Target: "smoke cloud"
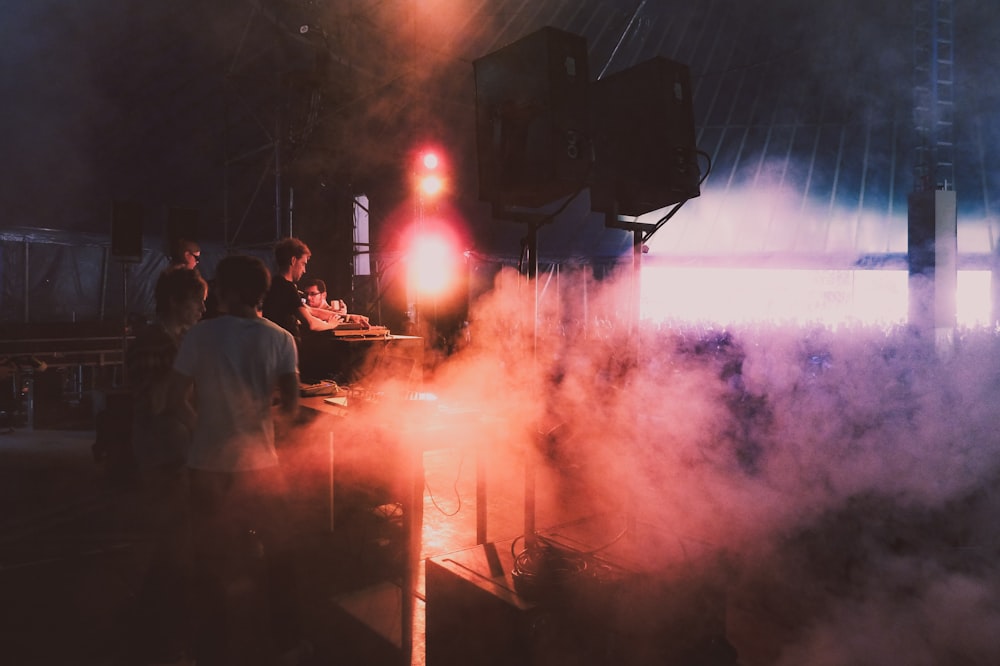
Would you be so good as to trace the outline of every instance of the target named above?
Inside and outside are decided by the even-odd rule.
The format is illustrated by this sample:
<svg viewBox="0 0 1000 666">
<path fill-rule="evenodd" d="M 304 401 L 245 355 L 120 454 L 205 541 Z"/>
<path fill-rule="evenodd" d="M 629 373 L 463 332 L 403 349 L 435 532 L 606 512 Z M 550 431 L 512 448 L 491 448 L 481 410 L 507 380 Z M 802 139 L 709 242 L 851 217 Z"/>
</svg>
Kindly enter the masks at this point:
<svg viewBox="0 0 1000 666">
<path fill-rule="evenodd" d="M 435 367 L 424 388 L 438 396 L 438 407 L 476 414 L 446 436 L 488 448 L 491 478 L 513 486 L 524 483 L 524 464 L 534 465 L 546 498 L 538 507 L 538 528 L 543 531 L 570 516 L 630 516 L 656 536 L 638 544 L 646 567 L 670 577 L 701 576 L 719 560 L 728 564 L 713 574 L 726 580 L 728 633 L 749 664 L 993 663 L 1000 655 L 992 638 L 998 626 L 996 555 L 1000 539 L 995 523 L 1000 452 L 994 403 L 1000 387 L 997 335 L 991 330 L 962 330 L 947 348 L 908 327 L 791 327 L 768 323 L 738 327 L 642 322 L 631 337 L 622 317 L 604 317 L 628 302 L 628 278 L 590 281 L 587 311 L 569 302 L 543 303 L 537 330 L 532 324 L 533 288 L 522 280 L 501 272 L 494 289 L 480 298 L 473 307 L 469 342 Z M 435 413 L 387 399 L 390 414 L 375 406 L 369 415 L 376 422 L 398 422 L 402 404 L 408 433 L 433 449 Z M 697 560 L 676 541 L 700 544 Z M 523 508 L 511 502 L 501 509 L 516 514 Z M 584 279 L 583 273 L 561 278 L 567 283 Z"/>
</svg>

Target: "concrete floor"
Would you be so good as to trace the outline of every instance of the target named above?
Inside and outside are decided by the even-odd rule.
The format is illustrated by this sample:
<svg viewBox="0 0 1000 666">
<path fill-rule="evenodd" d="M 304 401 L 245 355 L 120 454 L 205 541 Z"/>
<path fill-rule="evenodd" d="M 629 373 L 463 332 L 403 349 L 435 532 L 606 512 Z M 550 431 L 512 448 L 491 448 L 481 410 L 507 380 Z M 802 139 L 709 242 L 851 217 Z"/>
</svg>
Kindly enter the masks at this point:
<svg viewBox="0 0 1000 666">
<path fill-rule="evenodd" d="M 535 479 L 530 512 L 525 511 L 526 470 L 522 461 L 501 459 L 477 446 L 431 446 L 421 455 L 425 482 L 420 490 L 420 512 L 404 510 L 409 474 L 400 471 L 396 454 L 379 449 L 378 441 L 355 433 L 356 446 L 335 446 L 336 489 L 331 512 L 329 423 L 309 420 L 281 455 L 294 489 L 292 500 L 299 537 L 295 557 L 304 620 L 303 635 L 313 646 L 313 654 L 299 662 L 306 666 L 365 665 L 421 666 L 427 662 L 425 560 L 477 548 L 478 531 L 485 527 L 485 543 L 510 545 L 522 537 L 529 514 L 538 533 L 556 534 L 559 527 L 589 520 L 595 511 L 584 494 L 573 491 L 572 480 Z M 91 450 L 96 434 L 78 419 L 64 428 L 17 428 L 0 436 L 0 663 L 28 666 L 131 666 L 137 662 L 128 655 L 130 612 L 149 560 L 152 539 L 137 515 L 135 490 L 118 482 L 109 461 L 96 462 Z M 420 522 L 419 541 L 412 552 L 413 596 L 403 594 L 406 582 L 404 525 L 408 514 Z M 591 657 L 570 646 L 572 654 L 556 662 L 585 666 L 619 663 L 605 657 Z M 476 629 L 479 617 L 464 617 L 460 608 L 456 633 Z M 736 662 L 727 656 L 696 662 L 705 666 L 733 666 Z M 361 460 L 374 457 L 379 461 L 374 484 Z M 744 640 L 754 640 L 754 630 L 743 626 Z M 641 548 L 657 547 L 644 536 L 639 542 Z M 741 664 L 756 666 L 767 661 L 744 659 Z M 651 662 L 635 657 L 628 666 Z M 510 574 L 509 557 L 505 554 L 505 576 Z M 412 618 L 412 631 L 405 630 L 407 616 Z"/>
<path fill-rule="evenodd" d="M 110 481 L 106 463 L 96 463 L 90 450 L 96 436 L 92 430 L 36 430 L 24 428 L 0 435 L 0 641 L 4 649 L 0 662 L 26 666 L 58 664 L 124 666 L 128 613 L 148 559 L 150 537 L 136 520 L 134 492 Z M 400 536 L 403 519 L 400 507 L 392 502 L 354 505 L 337 494 L 334 526 L 330 522 L 328 450 L 323 445 L 305 446 L 285 453 L 298 471 L 296 505 L 304 526 L 297 556 L 306 621 L 305 634 L 316 650 L 307 664 L 401 664 L 406 651 L 400 650 L 402 560 Z M 413 618 L 411 665 L 424 664 L 424 619 L 423 559 L 476 545 L 476 466 L 461 449 L 424 453 L 426 480 Z M 489 540 L 512 539 L 523 529 L 523 478 L 492 479 L 488 515 Z"/>
</svg>

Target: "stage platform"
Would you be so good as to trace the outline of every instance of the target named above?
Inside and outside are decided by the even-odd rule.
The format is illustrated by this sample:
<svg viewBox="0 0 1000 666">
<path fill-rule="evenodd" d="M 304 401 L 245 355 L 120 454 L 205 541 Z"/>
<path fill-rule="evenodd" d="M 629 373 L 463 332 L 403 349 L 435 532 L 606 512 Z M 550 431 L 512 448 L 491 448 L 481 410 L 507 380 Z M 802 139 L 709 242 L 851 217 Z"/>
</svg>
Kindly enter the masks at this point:
<svg viewBox="0 0 1000 666">
<path fill-rule="evenodd" d="M 480 545 L 426 560 L 426 653 L 428 666 L 570 663 L 591 666 L 706 663 L 716 666 L 737 665 L 737 654 L 726 638 L 726 587 L 723 574 L 707 545 L 674 536 L 667 553 L 661 531 L 633 523 L 624 517 L 598 516 L 539 532 L 531 547 L 522 538 Z"/>
</svg>

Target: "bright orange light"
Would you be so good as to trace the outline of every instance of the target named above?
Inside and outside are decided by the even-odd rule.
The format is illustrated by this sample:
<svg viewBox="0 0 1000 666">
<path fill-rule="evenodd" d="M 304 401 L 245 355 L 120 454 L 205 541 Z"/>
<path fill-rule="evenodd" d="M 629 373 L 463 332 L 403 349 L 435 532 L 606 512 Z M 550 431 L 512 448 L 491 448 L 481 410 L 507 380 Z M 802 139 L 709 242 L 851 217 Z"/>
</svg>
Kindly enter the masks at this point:
<svg viewBox="0 0 1000 666">
<path fill-rule="evenodd" d="M 441 192 L 443 188 L 443 181 L 438 175 L 425 175 L 420 180 L 419 186 L 422 193 L 428 196 L 435 196 Z"/>
<path fill-rule="evenodd" d="M 426 233 L 414 238 L 409 255 L 410 263 L 409 267 L 411 284 L 421 293 L 431 295 L 444 293 L 451 285 L 458 275 L 458 259 L 460 253 L 452 241 L 439 234 Z"/>
<path fill-rule="evenodd" d="M 448 170 L 446 166 L 446 161 L 442 156 L 441 152 L 429 145 L 414 152 L 412 180 L 415 193 L 425 199 L 434 199 L 440 197 L 448 187 Z"/>
</svg>

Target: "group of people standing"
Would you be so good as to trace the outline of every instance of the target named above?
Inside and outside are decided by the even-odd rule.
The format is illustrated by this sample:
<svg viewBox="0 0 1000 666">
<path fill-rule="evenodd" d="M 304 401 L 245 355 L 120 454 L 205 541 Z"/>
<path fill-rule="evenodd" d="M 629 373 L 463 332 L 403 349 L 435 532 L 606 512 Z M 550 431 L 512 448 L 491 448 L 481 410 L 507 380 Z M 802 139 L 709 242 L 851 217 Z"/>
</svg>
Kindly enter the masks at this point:
<svg viewBox="0 0 1000 666">
<path fill-rule="evenodd" d="M 343 301 L 338 299 L 332 304 L 327 300 L 326 285 L 322 280 L 313 278 L 302 280 L 312 254 L 307 245 L 297 238 L 285 238 L 275 246 L 275 259 L 278 271 L 274 278 L 270 289 L 262 305 L 262 314 L 287 330 L 298 340 L 304 331 L 323 331 L 332 330 L 343 324 L 359 324 L 366 327 L 370 324 L 368 318 L 358 314 L 349 314 Z"/>
<path fill-rule="evenodd" d="M 306 288 L 308 306 L 297 289 L 310 257 L 309 248 L 299 239 L 286 238 L 275 246 L 277 272 L 273 277 L 261 258 L 229 254 L 218 263 L 211 289 L 197 269 L 201 253 L 196 243 L 182 242 L 155 285 L 156 320 L 139 332 L 127 353 L 129 387 L 133 397 L 133 450 L 143 495 L 146 523 L 156 538 L 148 574 L 136 603 L 135 663 L 181 663 L 193 656 L 200 665 L 275 663 L 278 656 L 293 657 L 305 649 L 299 629 L 285 486 L 275 439 L 276 423 L 295 421 L 300 389 L 296 340 L 302 327 L 322 331 L 350 321 L 367 325 L 367 319 L 348 314 L 342 303 L 326 304 L 325 286 L 314 280 Z M 267 581 L 267 590 L 256 589 L 254 583 Z M 272 628 L 263 634 L 253 628 L 263 625 Z"/>
</svg>

